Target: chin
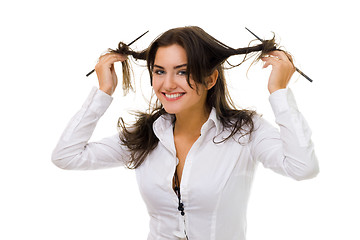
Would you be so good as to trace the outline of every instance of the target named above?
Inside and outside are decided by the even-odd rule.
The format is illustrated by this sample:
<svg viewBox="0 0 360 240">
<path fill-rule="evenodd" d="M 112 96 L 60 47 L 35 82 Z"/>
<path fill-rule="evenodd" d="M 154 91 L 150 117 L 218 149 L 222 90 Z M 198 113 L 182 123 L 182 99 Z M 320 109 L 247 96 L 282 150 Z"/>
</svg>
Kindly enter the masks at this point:
<svg viewBox="0 0 360 240">
<path fill-rule="evenodd" d="M 172 114 L 177 114 L 183 111 L 184 111 L 183 105 L 182 107 L 181 105 L 183 104 L 177 104 L 179 103 L 175 104 L 169 103 L 164 102 L 166 103 L 161 105 L 163 105 L 163 107 L 167 113 Z"/>
<path fill-rule="evenodd" d="M 164 106 L 165 111 L 169 114 L 177 114 L 179 111 L 175 109 L 170 107 L 171 108 L 167 107 Z"/>
</svg>

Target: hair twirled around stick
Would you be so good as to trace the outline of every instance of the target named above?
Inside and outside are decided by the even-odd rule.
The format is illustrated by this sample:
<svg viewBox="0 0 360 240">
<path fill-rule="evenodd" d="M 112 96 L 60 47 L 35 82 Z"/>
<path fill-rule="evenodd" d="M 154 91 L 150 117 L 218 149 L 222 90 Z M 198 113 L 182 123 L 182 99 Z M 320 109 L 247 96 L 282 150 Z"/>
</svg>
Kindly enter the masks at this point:
<svg viewBox="0 0 360 240">
<path fill-rule="evenodd" d="M 134 89 L 131 83 L 131 76 L 133 72 L 132 69 L 131 65 L 128 59 L 122 62 L 122 77 L 123 75 L 122 88 L 125 96 L 129 91 L 130 90 L 134 90 Z M 119 42 L 118 47 L 118 48 L 114 50 L 109 48 L 109 52 L 114 53 L 118 53 L 124 55 L 130 55 L 135 59 L 147 60 L 146 59 L 146 54 L 147 50 L 146 50 L 139 52 L 134 51 L 130 49 L 128 45 L 122 42 Z"/>
<path fill-rule="evenodd" d="M 255 58 L 254 63 L 260 59 L 264 56 L 273 51 L 278 49 L 274 36 L 271 40 L 265 40 L 260 44 L 254 46 L 250 46 L 243 48 L 232 48 L 215 39 L 211 37 L 212 42 L 213 44 L 206 50 L 213 53 L 210 59 L 209 63 L 211 66 L 210 68 L 214 70 L 218 65 L 222 65 L 226 61 L 232 68 L 240 65 L 247 60 L 257 54 L 258 56 Z M 128 45 L 123 42 L 119 42 L 117 49 L 109 49 L 108 51 L 112 53 L 117 53 L 125 55 L 132 56 L 136 60 L 145 60 L 149 63 L 147 65 L 151 78 L 152 76 L 152 69 L 154 61 L 157 48 L 155 45 L 156 39 L 148 48 L 138 52 L 131 49 Z M 122 62 L 122 71 L 123 77 L 122 86 L 125 96 L 130 90 L 134 90 L 131 81 L 131 76 L 133 72 L 131 65 L 128 59 Z M 244 55 L 244 59 L 239 63 L 235 65 L 230 64 L 227 60 L 230 57 L 235 55 Z M 193 74 L 195 78 L 203 77 L 202 70 L 198 68 L 196 71 L 193 67 L 189 72 Z M 208 42 L 208 39 L 204 39 L 205 42 Z M 200 65 L 195 67 L 201 67 Z"/>
</svg>

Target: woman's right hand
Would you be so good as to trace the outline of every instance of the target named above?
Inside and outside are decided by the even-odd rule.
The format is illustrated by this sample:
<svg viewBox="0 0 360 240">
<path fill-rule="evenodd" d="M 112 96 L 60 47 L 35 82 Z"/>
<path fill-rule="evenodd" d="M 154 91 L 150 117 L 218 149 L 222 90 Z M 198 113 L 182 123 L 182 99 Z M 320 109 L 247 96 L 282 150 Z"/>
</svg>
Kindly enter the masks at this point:
<svg viewBox="0 0 360 240">
<path fill-rule="evenodd" d="M 96 64 L 95 69 L 99 83 L 99 89 L 111 96 L 114 92 L 116 88 L 118 81 L 114 66 L 115 61 L 116 62 L 122 62 L 126 60 L 128 56 L 116 53 L 107 53 L 99 58 L 99 62 Z"/>
</svg>

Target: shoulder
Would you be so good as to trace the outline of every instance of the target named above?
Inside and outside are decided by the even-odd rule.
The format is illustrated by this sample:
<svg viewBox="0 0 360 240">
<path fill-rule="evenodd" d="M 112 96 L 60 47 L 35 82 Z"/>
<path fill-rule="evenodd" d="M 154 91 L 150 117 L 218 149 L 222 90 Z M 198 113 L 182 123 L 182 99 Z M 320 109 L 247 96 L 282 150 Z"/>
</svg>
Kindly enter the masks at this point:
<svg viewBox="0 0 360 240">
<path fill-rule="evenodd" d="M 216 139 L 220 139 L 222 140 L 217 142 L 224 142 L 235 141 L 242 144 L 246 144 L 250 140 L 251 136 L 255 130 L 259 126 L 261 126 L 262 118 L 256 111 L 244 109 L 240 110 L 230 109 L 225 112 L 220 114 L 216 114 L 216 118 L 213 116 L 212 118 L 215 123 L 217 130 Z"/>
</svg>

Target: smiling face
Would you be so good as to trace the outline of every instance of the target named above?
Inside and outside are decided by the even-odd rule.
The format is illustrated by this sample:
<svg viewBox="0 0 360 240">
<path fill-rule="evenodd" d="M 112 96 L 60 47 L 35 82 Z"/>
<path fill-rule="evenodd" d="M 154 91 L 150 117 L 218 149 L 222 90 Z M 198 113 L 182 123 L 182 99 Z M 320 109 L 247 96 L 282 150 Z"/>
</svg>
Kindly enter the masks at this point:
<svg viewBox="0 0 360 240">
<path fill-rule="evenodd" d="M 206 102 L 207 90 L 205 86 L 200 84 L 196 87 L 194 80 L 190 79 L 191 88 L 187 81 L 187 57 L 185 49 L 179 45 L 175 44 L 165 47 L 159 47 L 156 53 L 153 69 L 152 85 L 156 95 L 162 104 L 166 112 L 173 114 L 180 114 L 185 113 L 189 114 L 201 111 L 202 112 L 206 111 L 205 102 Z"/>
</svg>

